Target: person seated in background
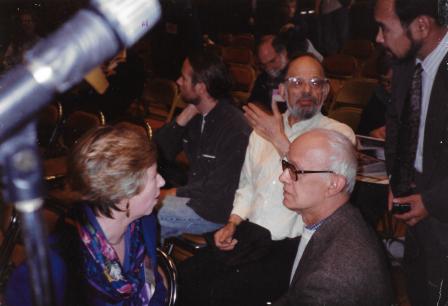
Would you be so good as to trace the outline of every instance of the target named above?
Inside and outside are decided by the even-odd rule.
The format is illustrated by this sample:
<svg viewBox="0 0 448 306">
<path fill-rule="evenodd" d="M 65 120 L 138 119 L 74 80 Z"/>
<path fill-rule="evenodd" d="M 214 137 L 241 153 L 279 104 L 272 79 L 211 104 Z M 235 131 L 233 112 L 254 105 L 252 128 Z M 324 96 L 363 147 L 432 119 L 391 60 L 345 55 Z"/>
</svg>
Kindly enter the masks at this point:
<svg viewBox="0 0 448 306">
<path fill-rule="evenodd" d="M 164 180 L 157 172 L 155 146 L 151 144 L 143 131 L 122 126 L 103 126 L 90 131 L 77 142 L 69 157 L 70 182 L 73 189 L 81 194 L 82 201 L 75 204 L 70 214 L 75 226 L 65 222 L 61 222 L 56 233 L 51 237 L 50 264 L 52 273 L 56 305 L 93 305 L 98 306 L 116 305 L 164 305 L 165 288 L 156 268 L 156 219 L 152 211 L 158 200 L 160 189 L 164 184 Z M 33 306 L 27 266 L 23 263 L 12 275 L 7 285 L 5 297 L 8 306 Z"/>
<path fill-rule="evenodd" d="M 154 137 L 163 161 L 173 162 L 178 154 L 183 150 L 186 154 L 189 163 L 188 180 L 186 185 L 174 188 L 163 190 L 164 199 L 158 212 L 158 217 L 161 227 L 161 236 L 162 240 L 168 237 L 175 236 L 185 233 L 200 234 L 215 230 L 224 224 L 231 209 L 251 129 L 240 110 L 233 106 L 230 102 L 230 93 L 231 83 L 226 67 L 220 58 L 211 52 L 206 51 L 191 55 L 184 61 L 181 76 L 177 81 L 181 96 L 188 105 L 175 119 L 158 130 Z"/>
<path fill-rule="evenodd" d="M 115 57 L 108 61 L 103 66 L 103 70 L 110 85 L 104 94 L 98 97 L 98 107 L 105 115 L 107 122 L 117 122 L 121 119 L 128 117 L 128 112 L 131 104 L 141 97 L 143 91 L 145 79 L 145 73 L 142 61 L 134 50 L 130 49 L 124 49 L 118 53 Z"/>
<path fill-rule="evenodd" d="M 357 208 L 348 203 L 349 198 L 355 184 L 357 165 L 355 148 L 349 139 L 337 132 L 323 129 L 315 129 L 301 135 L 292 143 L 286 158 L 282 160 L 283 172 L 280 177 L 283 187 L 283 204 L 289 209 L 300 215 L 303 220 L 305 227 L 301 237 L 291 274 L 290 288 L 287 293 L 274 303 L 275 306 L 290 305 L 392 305 L 392 288 L 385 253 L 380 242 L 375 233 L 365 222 Z"/>
<path fill-rule="evenodd" d="M 386 126 L 385 128 L 386 112 L 387 108 L 391 101 L 391 82 L 393 71 L 392 72 L 391 60 L 388 55 L 385 53 L 379 57 L 378 62 L 379 62 L 378 71 L 380 74 L 378 87 L 376 86 L 372 95 L 362 113 L 357 131 L 358 134 L 369 136 L 382 139 L 385 139 L 386 135 Z"/>
<path fill-rule="evenodd" d="M 28 11 L 21 11 L 18 16 L 19 26 L 13 35 L 12 40 L 9 44 L 3 56 L 2 63 L 4 70 L 9 70 L 14 66 L 23 62 L 23 57 L 26 51 L 32 47 L 40 38 L 36 30 L 36 24 L 35 19 L 32 13 Z"/>
<path fill-rule="evenodd" d="M 232 212 L 228 215 L 227 224 L 214 234 L 215 245 L 192 257 L 179 267 L 179 297 L 180 305 L 266 305 L 267 301 L 273 301 L 287 290 L 289 282 L 289 276 L 297 245 L 295 241 L 290 239 L 301 235 L 303 228 L 303 223 L 300 216 L 282 205 L 282 186 L 278 179 L 281 172 L 281 159 L 289 150 L 290 143 L 298 136 L 305 132 L 318 127 L 336 130 L 347 136 L 354 144 L 355 136 L 351 128 L 346 125 L 324 116 L 319 112 L 329 91 L 329 85 L 320 62 L 310 53 L 292 60 L 288 67 L 286 77 L 280 86 L 282 96 L 287 101 L 288 109 L 284 115 L 280 114 L 275 103 L 272 104 L 273 115 L 268 114 L 253 104 L 244 107 L 248 119 L 255 129 L 250 137 L 245 159 L 236 193 Z"/>
<path fill-rule="evenodd" d="M 282 0 L 280 3 L 280 7 L 283 13 L 283 17 L 281 29 L 285 29 L 293 27 L 300 31 L 304 33 L 308 33 L 308 26 L 304 18 L 300 13 L 298 9 L 298 0 Z"/>
<path fill-rule="evenodd" d="M 261 68 L 261 72 L 258 76 L 255 82 L 248 100 L 248 102 L 257 104 L 267 110 L 271 111 L 271 104 L 272 100 L 278 100 L 279 96 L 278 85 L 283 81 L 286 70 L 285 70 L 288 63 L 288 56 L 286 47 L 283 42 L 283 41 L 277 38 L 273 34 L 262 37 L 257 48 L 257 56 Z"/>
</svg>

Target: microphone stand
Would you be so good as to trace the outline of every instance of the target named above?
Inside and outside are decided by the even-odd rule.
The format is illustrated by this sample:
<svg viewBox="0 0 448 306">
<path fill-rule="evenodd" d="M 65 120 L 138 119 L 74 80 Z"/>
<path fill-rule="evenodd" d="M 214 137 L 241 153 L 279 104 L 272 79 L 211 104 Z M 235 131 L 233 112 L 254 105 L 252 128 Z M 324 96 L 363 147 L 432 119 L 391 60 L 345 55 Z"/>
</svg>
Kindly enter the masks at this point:
<svg viewBox="0 0 448 306">
<path fill-rule="evenodd" d="M 47 38 L 40 41 L 29 51 L 25 54 L 25 64 L 15 68 L 0 79 L 0 162 L 4 187 L 3 192 L 6 200 L 14 203 L 19 216 L 27 256 L 34 306 L 53 306 L 54 304 L 48 257 L 48 249 L 41 213 L 43 203 L 42 196 L 42 166 L 37 147 L 35 114 L 49 102 L 56 92 L 64 92 L 83 78 L 88 72 L 116 54 L 119 50 L 132 45 L 150 29 L 160 16 L 160 6 L 157 0 L 90 0 L 90 6 L 78 12 L 58 30 Z"/>
<path fill-rule="evenodd" d="M 36 126 L 35 122 L 30 122 L 26 126 L 19 130 L 12 136 L 3 142 L 0 148 L 0 162 L 2 169 L 3 193 L 7 202 L 13 202 L 20 221 L 21 231 L 24 238 L 24 243 L 27 256 L 27 261 L 33 293 L 33 302 L 35 306 L 49 306 L 53 305 L 53 291 L 50 280 L 51 278 L 49 266 L 46 236 L 41 212 L 43 202 L 42 195 L 43 191 L 42 176 L 42 167 L 36 142 Z"/>
</svg>

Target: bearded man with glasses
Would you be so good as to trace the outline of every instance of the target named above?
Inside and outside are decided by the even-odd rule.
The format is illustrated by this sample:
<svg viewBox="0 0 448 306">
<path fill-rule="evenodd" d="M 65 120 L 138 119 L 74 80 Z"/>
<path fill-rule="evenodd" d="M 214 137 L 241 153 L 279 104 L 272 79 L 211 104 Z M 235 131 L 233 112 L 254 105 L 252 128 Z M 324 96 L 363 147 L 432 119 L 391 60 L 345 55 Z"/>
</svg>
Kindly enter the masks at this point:
<svg viewBox="0 0 448 306">
<path fill-rule="evenodd" d="M 304 54 L 292 60 L 289 65 L 283 82 L 280 86 L 281 94 L 287 102 L 288 110 L 282 115 L 279 111 L 275 102 L 271 103 L 273 114 L 268 114 L 254 104 L 250 103 L 244 107 L 246 117 L 254 128 L 250 138 L 237 191 L 228 223 L 214 234 L 215 252 L 204 253 L 194 257 L 180 268 L 181 281 L 180 301 L 187 295 L 188 302 L 179 305 L 264 305 L 275 300 L 288 290 L 290 272 L 297 248 L 297 240 L 291 239 L 301 235 L 304 227 L 301 216 L 282 205 L 283 198 L 282 185 L 279 180 L 282 169 L 281 161 L 289 150 L 290 143 L 301 134 L 316 128 L 323 128 L 337 131 L 348 137 L 355 144 L 355 136 L 350 127 L 322 115 L 320 111 L 330 89 L 320 62 L 311 54 Z"/>
</svg>

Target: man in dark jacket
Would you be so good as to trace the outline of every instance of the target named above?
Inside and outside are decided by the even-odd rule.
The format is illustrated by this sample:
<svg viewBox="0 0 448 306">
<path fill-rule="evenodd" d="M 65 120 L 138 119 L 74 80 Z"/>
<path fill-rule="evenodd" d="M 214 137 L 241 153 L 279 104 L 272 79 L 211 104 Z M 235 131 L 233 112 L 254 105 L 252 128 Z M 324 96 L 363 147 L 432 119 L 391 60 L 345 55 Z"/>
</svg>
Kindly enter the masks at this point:
<svg viewBox="0 0 448 306">
<path fill-rule="evenodd" d="M 392 292 L 385 254 L 375 233 L 366 223 L 357 209 L 348 203 L 349 198 L 355 182 L 357 164 L 355 149 L 349 139 L 335 131 L 323 129 L 315 129 L 299 136 L 291 145 L 286 159 L 282 161 L 283 172 L 279 179 L 283 184 L 283 204 L 288 208 L 301 214 L 305 225 L 292 270 L 289 291 L 272 305 L 278 306 L 295 305 L 392 305 Z"/>
<path fill-rule="evenodd" d="M 229 102 L 230 98 L 229 93 L 231 86 L 226 68 L 222 61 L 216 56 L 210 53 L 198 53 L 188 57 L 184 62 L 181 75 L 177 81 L 183 100 L 189 104 L 174 121 L 161 128 L 155 136 L 155 141 L 158 146 L 161 157 L 165 160 L 171 161 L 175 159 L 177 154 L 183 149 L 187 156 L 189 162 L 188 183 L 184 186 L 173 189 L 166 190 L 162 193 L 164 197 L 162 205 L 158 213 L 158 217 L 161 227 L 161 239 L 178 235 L 185 232 L 199 234 L 217 229 L 225 223 L 231 210 L 235 191 L 237 187 L 248 141 L 251 130 L 242 113 Z"/>
<path fill-rule="evenodd" d="M 387 169 L 390 176 L 389 210 L 394 203 L 408 206 L 410 211 L 394 216 L 409 225 L 406 235 L 404 261 L 407 280 L 408 294 L 412 305 L 446 305 L 448 300 L 448 192 L 448 162 L 448 110 L 446 101 L 448 93 L 447 47 L 448 43 L 447 27 L 440 21 L 446 1 L 428 0 L 378 0 L 375 9 L 375 18 L 379 25 L 379 30 L 376 40 L 400 62 L 394 68 L 392 80 L 392 99 L 386 115 L 386 144 L 385 148 Z"/>
<path fill-rule="evenodd" d="M 261 67 L 262 71 L 259 75 L 256 80 L 250 96 L 248 99 L 249 102 L 258 104 L 267 110 L 271 110 L 271 103 L 273 99 L 276 100 L 283 101 L 278 90 L 279 84 L 284 81 L 285 72 L 288 61 L 287 49 L 281 40 L 272 35 L 267 35 L 260 40 L 257 54 L 259 63 Z"/>
</svg>

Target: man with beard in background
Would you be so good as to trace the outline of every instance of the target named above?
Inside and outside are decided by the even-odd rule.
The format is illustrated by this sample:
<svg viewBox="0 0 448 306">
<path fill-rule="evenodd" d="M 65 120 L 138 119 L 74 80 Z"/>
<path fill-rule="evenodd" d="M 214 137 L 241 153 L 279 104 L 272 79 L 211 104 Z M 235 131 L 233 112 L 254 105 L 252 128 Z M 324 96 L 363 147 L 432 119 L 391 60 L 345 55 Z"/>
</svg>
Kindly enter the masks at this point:
<svg viewBox="0 0 448 306">
<path fill-rule="evenodd" d="M 214 234 L 215 247 L 198 253 L 179 267 L 180 277 L 180 286 L 179 305 L 265 305 L 269 301 L 274 301 L 287 291 L 289 284 L 289 278 L 297 248 L 297 242 L 294 238 L 301 235 L 304 226 L 301 216 L 282 205 L 283 191 L 279 178 L 282 171 L 281 160 L 289 150 L 290 143 L 299 135 L 315 128 L 323 128 L 337 131 L 346 136 L 354 143 L 356 138 L 350 127 L 322 115 L 320 111 L 330 89 L 321 64 L 312 54 L 304 54 L 291 61 L 287 69 L 286 76 L 280 86 L 280 93 L 287 102 L 288 110 L 282 115 L 273 101 L 272 106 L 273 114 L 268 114 L 252 103 L 244 107 L 246 115 L 254 130 L 250 137 L 239 185 L 227 224 Z"/>
<path fill-rule="evenodd" d="M 183 100 L 189 104 L 175 119 L 157 131 L 154 138 L 159 150 L 159 155 L 164 162 L 173 162 L 182 149 L 186 154 L 189 162 L 188 181 L 186 185 L 161 191 L 163 201 L 158 213 L 158 217 L 161 227 L 161 239 L 187 233 L 200 234 L 220 228 L 226 221 L 231 208 L 251 130 L 240 110 L 229 103 L 231 83 L 227 70 L 220 58 L 210 52 L 198 52 L 188 57 L 183 64 L 181 75 L 177 81 Z"/>
<path fill-rule="evenodd" d="M 286 67 L 288 63 L 288 58 L 286 46 L 276 37 L 272 35 L 267 35 L 262 38 L 258 46 L 257 53 L 259 64 L 262 71 L 257 78 L 248 101 L 259 105 L 267 110 L 271 110 L 271 101 L 279 96 L 278 89 L 279 84 L 283 81 L 286 70 Z"/>
</svg>

